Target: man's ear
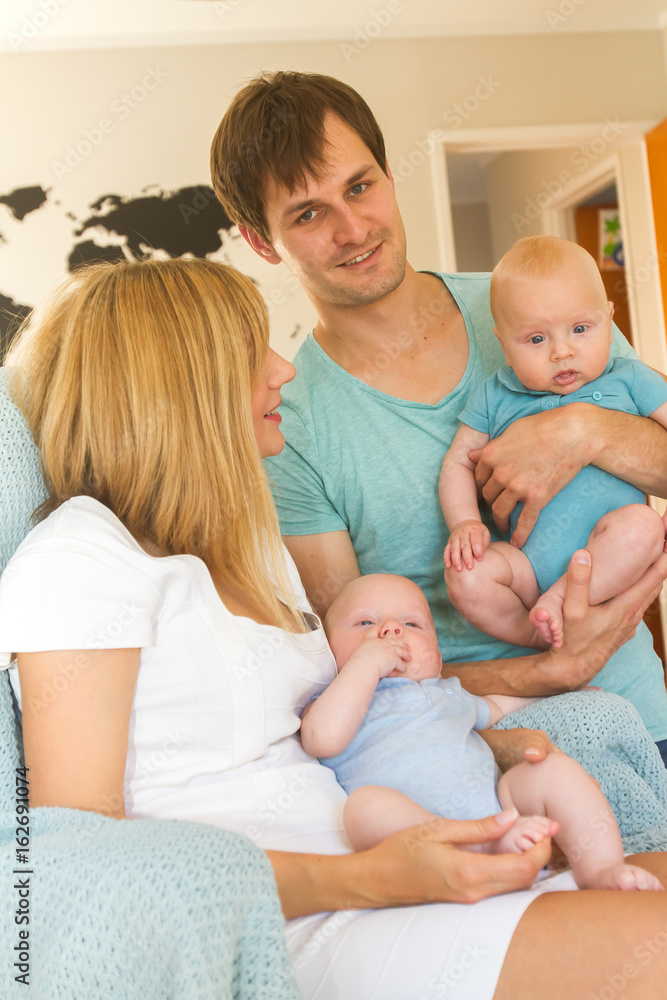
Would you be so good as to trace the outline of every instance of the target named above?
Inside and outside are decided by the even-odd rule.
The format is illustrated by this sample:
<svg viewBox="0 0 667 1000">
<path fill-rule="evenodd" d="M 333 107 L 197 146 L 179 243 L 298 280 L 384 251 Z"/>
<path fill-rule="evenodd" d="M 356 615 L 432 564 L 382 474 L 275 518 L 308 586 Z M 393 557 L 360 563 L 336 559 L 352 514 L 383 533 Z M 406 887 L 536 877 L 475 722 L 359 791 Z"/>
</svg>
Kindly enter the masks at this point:
<svg viewBox="0 0 667 1000">
<path fill-rule="evenodd" d="M 238 229 L 242 236 L 253 250 L 262 258 L 273 264 L 281 263 L 281 259 L 272 246 L 255 232 L 243 226 L 239 226 Z"/>
</svg>

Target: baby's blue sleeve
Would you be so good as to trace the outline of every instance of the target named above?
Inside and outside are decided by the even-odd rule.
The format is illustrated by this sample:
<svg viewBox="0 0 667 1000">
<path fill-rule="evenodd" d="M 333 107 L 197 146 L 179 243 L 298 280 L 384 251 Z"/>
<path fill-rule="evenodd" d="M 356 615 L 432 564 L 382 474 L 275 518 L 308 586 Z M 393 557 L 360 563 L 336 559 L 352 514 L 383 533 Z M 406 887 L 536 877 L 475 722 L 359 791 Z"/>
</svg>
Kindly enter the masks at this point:
<svg viewBox="0 0 667 1000">
<path fill-rule="evenodd" d="M 464 424 L 480 432 L 491 436 L 491 427 L 489 397 L 490 379 L 487 379 L 471 394 L 459 416 L 459 420 Z"/>
<path fill-rule="evenodd" d="M 477 720 L 473 727 L 476 730 L 483 729 L 488 726 L 490 715 L 490 707 L 484 699 L 478 696 L 470 695 L 476 705 L 477 711 Z"/>
</svg>

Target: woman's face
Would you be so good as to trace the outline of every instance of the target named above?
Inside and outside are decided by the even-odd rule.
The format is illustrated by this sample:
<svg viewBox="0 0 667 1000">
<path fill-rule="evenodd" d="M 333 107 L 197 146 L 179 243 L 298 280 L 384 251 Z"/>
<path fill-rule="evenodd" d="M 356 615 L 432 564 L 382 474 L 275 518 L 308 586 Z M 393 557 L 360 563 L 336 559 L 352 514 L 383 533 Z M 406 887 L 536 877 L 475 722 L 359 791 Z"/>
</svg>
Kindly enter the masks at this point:
<svg viewBox="0 0 667 1000">
<path fill-rule="evenodd" d="M 277 411 L 281 402 L 280 387 L 293 379 L 296 373 L 294 366 L 269 348 L 252 390 L 251 399 L 251 411 L 255 436 L 262 458 L 278 454 L 284 447 L 284 438 L 280 430 L 281 417 Z"/>
</svg>

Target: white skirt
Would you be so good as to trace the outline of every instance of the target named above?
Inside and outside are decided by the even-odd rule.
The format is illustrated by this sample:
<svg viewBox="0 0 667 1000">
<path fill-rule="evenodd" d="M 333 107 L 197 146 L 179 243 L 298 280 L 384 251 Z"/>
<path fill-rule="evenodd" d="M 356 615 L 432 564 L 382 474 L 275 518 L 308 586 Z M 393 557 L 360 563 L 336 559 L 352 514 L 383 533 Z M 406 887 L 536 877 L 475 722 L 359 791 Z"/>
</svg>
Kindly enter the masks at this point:
<svg viewBox="0 0 667 1000">
<path fill-rule="evenodd" d="M 532 889 L 493 897 L 472 905 L 456 904 L 437 904 L 380 910 L 346 911 L 288 920 L 286 927 L 288 946 L 297 982 L 305 1000 L 474 1000 L 492 1000 L 505 956 L 515 929 L 526 908 L 541 892 L 577 889 L 572 876 L 567 872 L 540 880 Z"/>
</svg>

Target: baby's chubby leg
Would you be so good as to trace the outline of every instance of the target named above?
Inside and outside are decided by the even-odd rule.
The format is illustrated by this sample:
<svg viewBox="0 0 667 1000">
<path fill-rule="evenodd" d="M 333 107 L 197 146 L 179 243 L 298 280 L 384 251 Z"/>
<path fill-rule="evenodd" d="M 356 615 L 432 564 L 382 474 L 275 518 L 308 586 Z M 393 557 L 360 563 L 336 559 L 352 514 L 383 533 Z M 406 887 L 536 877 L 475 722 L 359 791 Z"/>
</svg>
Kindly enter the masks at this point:
<svg viewBox="0 0 667 1000">
<path fill-rule="evenodd" d="M 485 633 L 514 644 L 544 649 L 550 644 L 543 640 L 539 630 L 529 619 L 529 610 L 539 598 L 540 592 L 530 561 L 522 551 L 504 542 L 494 542 L 489 545 L 482 559 L 474 562 L 473 568 L 445 569 L 445 582 L 450 601 L 466 620 Z"/>
<path fill-rule="evenodd" d="M 383 786 L 367 785 L 354 790 L 349 796 L 345 804 L 343 818 L 346 832 L 355 851 L 367 850 L 375 846 L 392 834 L 422 824 L 441 824 L 449 820 L 433 813 L 419 805 L 399 791 Z M 461 849 L 477 853 L 522 853 L 553 833 L 559 825 L 543 816 L 517 817 L 509 833 L 502 834 L 499 840 L 492 840 L 482 843 L 456 845 Z M 504 827 L 513 818 L 503 813 L 499 815 Z M 510 836 L 516 827 L 518 833 L 514 836 Z M 497 843 L 506 845 L 498 850 Z M 511 806 L 511 810 L 516 816 L 516 810 Z"/>
<path fill-rule="evenodd" d="M 345 803 L 343 818 L 346 833 L 355 851 L 367 850 L 375 846 L 392 834 L 400 830 L 438 819 L 434 814 L 420 806 L 402 793 L 389 787 L 374 785 L 366 785 L 352 791 Z"/>
<path fill-rule="evenodd" d="M 513 806 L 523 813 L 536 813 L 556 821 L 558 829 L 553 838 L 567 857 L 579 888 L 633 890 L 659 890 L 663 887 L 653 875 L 641 868 L 625 864 L 621 836 L 613 813 L 597 782 L 586 773 L 577 762 L 563 754 L 551 754 L 544 760 L 536 764 L 527 763 L 519 764 L 501 776 L 498 785 L 498 798 L 504 809 Z"/>
<path fill-rule="evenodd" d="M 661 517 L 647 505 L 631 504 L 604 515 L 598 522 L 590 535 L 586 547 L 592 556 L 592 570 L 590 592 L 590 604 L 595 605 L 614 597 L 634 584 L 660 555 L 665 544 L 665 526 Z M 563 630 L 563 606 L 566 579 L 564 575 L 536 601 L 529 615 L 530 622 L 539 632 L 545 642 L 556 647 L 562 646 Z"/>
</svg>

